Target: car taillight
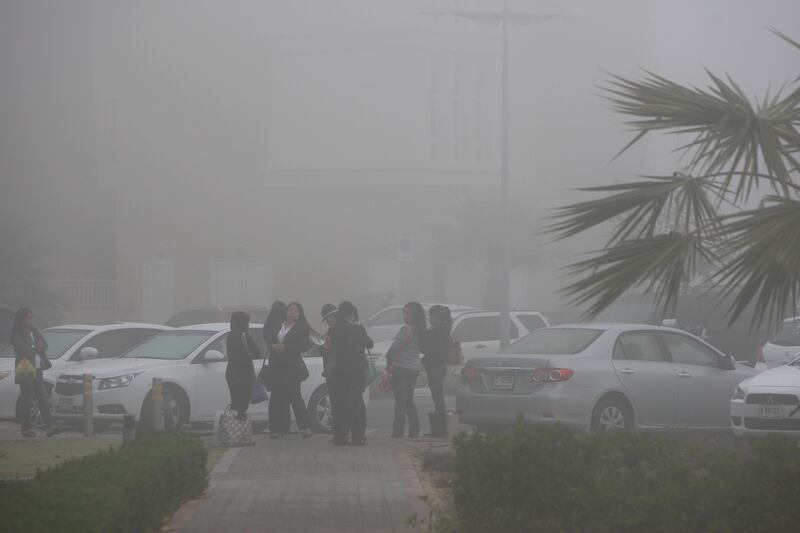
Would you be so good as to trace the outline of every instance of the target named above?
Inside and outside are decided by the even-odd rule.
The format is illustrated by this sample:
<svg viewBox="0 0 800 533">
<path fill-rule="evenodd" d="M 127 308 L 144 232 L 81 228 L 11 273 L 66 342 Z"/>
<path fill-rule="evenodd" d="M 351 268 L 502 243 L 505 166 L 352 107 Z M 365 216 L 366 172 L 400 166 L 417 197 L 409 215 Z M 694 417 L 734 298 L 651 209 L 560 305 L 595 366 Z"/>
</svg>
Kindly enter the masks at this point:
<svg viewBox="0 0 800 533">
<path fill-rule="evenodd" d="M 756 361 L 757 362 L 765 363 L 763 348 L 763 346 L 759 346 L 757 350 Z"/>
<path fill-rule="evenodd" d="M 479 372 L 475 368 L 471 367 L 464 367 L 461 372 L 462 381 L 467 382 L 473 382 L 478 381 L 479 377 Z"/>
<path fill-rule="evenodd" d="M 535 383 L 540 383 L 561 382 L 569 380 L 573 376 L 574 372 L 573 370 L 564 368 L 558 368 L 542 367 L 535 370 L 533 375 L 530 380 Z"/>
</svg>

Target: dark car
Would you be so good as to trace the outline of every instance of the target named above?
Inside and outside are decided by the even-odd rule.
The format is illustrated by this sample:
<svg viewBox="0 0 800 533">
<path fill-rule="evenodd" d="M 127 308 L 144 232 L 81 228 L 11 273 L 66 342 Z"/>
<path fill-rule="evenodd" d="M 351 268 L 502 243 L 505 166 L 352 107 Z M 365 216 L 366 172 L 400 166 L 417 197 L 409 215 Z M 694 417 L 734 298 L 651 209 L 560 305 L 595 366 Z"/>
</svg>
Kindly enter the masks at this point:
<svg viewBox="0 0 800 533">
<path fill-rule="evenodd" d="M 222 307 L 218 306 L 200 307 L 187 309 L 177 313 L 167 320 L 164 325 L 172 327 L 181 327 L 198 324 L 215 323 L 224 323 L 229 321 L 232 313 L 236 311 L 246 311 L 250 316 L 250 322 L 253 324 L 263 324 L 266 320 L 269 311 L 265 306 L 247 305 L 240 306 L 228 306 Z"/>
</svg>

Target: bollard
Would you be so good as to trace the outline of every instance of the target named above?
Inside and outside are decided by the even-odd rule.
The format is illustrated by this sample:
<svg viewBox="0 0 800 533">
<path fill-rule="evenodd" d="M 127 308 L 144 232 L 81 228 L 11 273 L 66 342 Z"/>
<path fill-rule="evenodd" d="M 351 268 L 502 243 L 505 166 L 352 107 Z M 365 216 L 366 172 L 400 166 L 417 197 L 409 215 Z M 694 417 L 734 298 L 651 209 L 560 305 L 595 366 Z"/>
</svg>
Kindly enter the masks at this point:
<svg viewBox="0 0 800 533">
<path fill-rule="evenodd" d="M 448 439 L 452 439 L 458 434 L 460 430 L 460 426 L 459 415 L 454 412 L 447 412 L 445 415 L 446 436 Z"/>
<path fill-rule="evenodd" d="M 83 404 L 84 426 L 84 435 L 90 437 L 94 435 L 93 422 L 93 382 L 94 376 L 90 374 L 83 374 Z"/>
<path fill-rule="evenodd" d="M 164 419 L 163 414 L 164 404 L 162 379 L 154 377 L 153 379 L 151 396 L 152 402 L 153 429 L 157 431 L 164 431 Z"/>
<path fill-rule="evenodd" d="M 125 446 L 131 445 L 134 441 L 136 437 L 136 424 L 135 415 L 128 414 L 123 416 L 123 422 L 122 445 Z"/>
<path fill-rule="evenodd" d="M 175 421 L 173 416 L 174 410 L 174 399 L 170 390 L 162 386 L 163 406 L 163 411 L 164 429 L 167 431 L 173 431 L 175 428 Z"/>
</svg>

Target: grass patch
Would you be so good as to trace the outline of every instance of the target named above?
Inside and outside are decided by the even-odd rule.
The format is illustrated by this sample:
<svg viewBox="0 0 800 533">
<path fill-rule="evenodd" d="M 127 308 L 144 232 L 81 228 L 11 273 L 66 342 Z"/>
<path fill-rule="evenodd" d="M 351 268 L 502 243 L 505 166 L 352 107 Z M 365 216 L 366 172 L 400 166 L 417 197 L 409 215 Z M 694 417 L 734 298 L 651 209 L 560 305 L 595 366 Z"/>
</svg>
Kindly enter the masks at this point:
<svg viewBox="0 0 800 533">
<path fill-rule="evenodd" d="M 61 464 L 71 459 L 81 457 L 95 453 L 101 450 L 115 447 L 119 444 L 106 438 L 93 438 L 47 439 L 35 439 L 0 441 L 0 478 L 31 478 L 39 471 L 43 471 Z"/>
</svg>

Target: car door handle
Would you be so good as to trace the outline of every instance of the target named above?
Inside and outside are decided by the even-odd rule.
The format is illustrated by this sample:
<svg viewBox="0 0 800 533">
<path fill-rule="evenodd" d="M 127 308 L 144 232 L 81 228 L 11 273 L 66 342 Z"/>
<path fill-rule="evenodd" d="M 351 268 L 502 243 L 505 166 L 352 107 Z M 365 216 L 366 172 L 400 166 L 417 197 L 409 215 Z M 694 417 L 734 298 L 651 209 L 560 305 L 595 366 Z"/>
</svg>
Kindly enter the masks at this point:
<svg viewBox="0 0 800 533">
<path fill-rule="evenodd" d="M 681 371 L 677 373 L 677 376 L 680 377 L 685 378 L 693 376 L 691 374 L 691 373 L 685 371 Z"/>
<path fill-rule="evenodd" d="M 482 344 L 477 344 L 475 347 L 480 349 L 488 347 L 486 345 Z"/>
<path fill-rule="evenodd" d="M 630 375 L 637 373 L 632 369 L 628 368 L 624 368 L 620 370 L 620 373 Z"/>
</svg>

